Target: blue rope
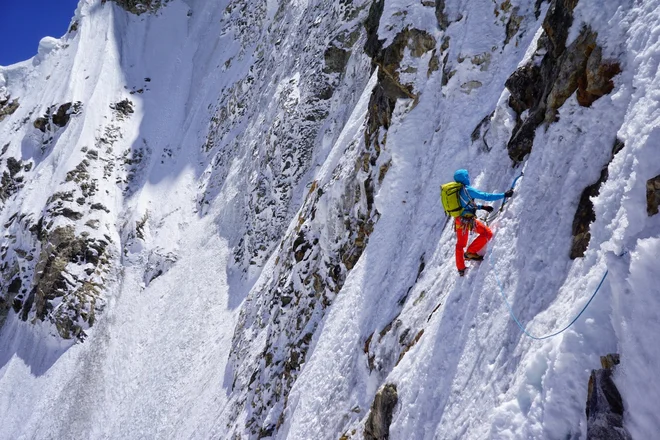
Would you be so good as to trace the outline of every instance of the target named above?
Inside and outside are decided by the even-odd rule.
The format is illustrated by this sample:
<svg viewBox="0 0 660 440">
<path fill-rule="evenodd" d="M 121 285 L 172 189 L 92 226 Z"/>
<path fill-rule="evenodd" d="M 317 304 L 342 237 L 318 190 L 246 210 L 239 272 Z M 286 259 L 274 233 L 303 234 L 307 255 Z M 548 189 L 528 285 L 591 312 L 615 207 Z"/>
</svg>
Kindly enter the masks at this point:
<svg viewBox="0 0 660 440">
<path fill-rule="evenodd" d="M 489 259 L 489 263 L 492 269 L 503 299 L 508 309 L 510 314 L 516 323 L 525 335 L 535 340 L 542 340 L 550 338 L 560 334 L 572 326 L 588 307 L 600 289 L 607 276 L 609 271 L 607 269 L 598 286 L 586 304 L 573 320 L 570 323 L 560 330 L 548 335 L 541 337 L 537 337 L 529 333 L 526 329 L 520 322 L 516 316 L 504 293 L 504 290 L 492 260 L 492 253 Z M 493 216 L 493 218 L 488 218 L 488 222 L 498 217 L 499 213 L 501 213 L 508 198 L 504 198 L 497 215 Z M 522 171 L 512 182 L 511 189 L 513 189 L 518 181 L 524 175 Z"/>
<path fill-rule="evenodd" d="M 599 284 L 587 303 L 573 320 L 566 326 L 562 329 L 547 336 L 539 337 L 534 336 L 528 332 L 515 315 L 511 306 L 505 296 L 503 288 L 496 270 L 494 264 L 490 263 L 492 269 L 499 287 L 501 295 L 503 298 L 511 316 L 526 336 L 536 340 L 541 340 L 553 337 L 563 332 L 573 325 L 586 309 L 597 294 L 607 276 L 609 271 L 607 269 Z"/>
</svg>

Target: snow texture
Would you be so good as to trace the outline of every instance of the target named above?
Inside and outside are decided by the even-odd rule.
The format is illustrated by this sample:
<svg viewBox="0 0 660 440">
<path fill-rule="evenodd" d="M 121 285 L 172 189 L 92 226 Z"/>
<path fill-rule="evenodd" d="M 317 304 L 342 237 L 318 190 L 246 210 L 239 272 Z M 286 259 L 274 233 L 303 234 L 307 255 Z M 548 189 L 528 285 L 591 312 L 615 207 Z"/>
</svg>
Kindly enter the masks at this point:
<svg viewBox="0 0 660 440">
<path fill-rule="evenodd" d="M 78 29 L 58 39 L 44 38 L 34 59 L 0 68 L 0 135 L 2 183 L 0 209 L 4 325 L 0 334 L 0 439 L 36 438 L 135 439 L 359 439 L 376 393 L 386 383 L 396 384 L 398 400 L 389 429 L 391 439 L 586 439 L 585 408 L 589 375 L 604 354 L 619 353 L 622 359 L 613 376 L 625 403 L 624 425 L 635 439 L 652 439 L 660 430 L 660 351 L 654 337 L 660 333 L 660 215 L 646 215 L 646 181 L 660 174 L 660 1 L 577 2 L 567 44 L 588 24 L 596 33 L 605 59 L 616 59 L 621 67 L 612 92 L 583 108 L 574 94 L 558 109 L 558 121 L 538 127 L 531 153 L 515 169 L 505 147 L 517 122 L 504 81 L 520 66 L 542 55 L 536 50 L 548 4 L 521 0 L 369 1 L 173 0 L 150 12 L 134 16 L 111 1 L 81 0 L 74 18 Z M 501 193 L 523 169 L 512 199 L 491 226 L 495 234 L 482 263 L 471 263 L 465 277 L 458 277 L 454 261 L 455 234 L 440 205 L 439 188 L 459 168 L 468 168 L 474 187 Z M 371 132 L 379 78 L 393 74 L 374 64 L 364 50 L 368 31 L 363 25 L 378 12 L 376 35 L 387 49 L 406 28 L 422 31 L 437 42 L 431 51 L 404 45 L 396 79 L 409 97 L 398 99 L 387 121 Z M 598 180 L 605 166 L 609 175 L 595 198 L 590 244 L 583 258 L 569 259 L 573 218 L 583 190 Z M 527 331 L 540 337 L 563 327 L 580 312 L 607 270 L 609 274 L 598 295 L 572 327 L 554 338 L 538 341 L 527 338 L 509 315 L 502 293 Z M 55 265 L 53 296 L 39 301 Z M 506 41 L 513 15 L 520 25 Z M 81 257 L 66 245 L 88 246 Z M 5 101 L 20 104 L 4 116 Z M 625 147 L 611 157 L 617 138 Z M 444 31 L 437 20 L 441 14 L 449 23 Z"/>
</svg>

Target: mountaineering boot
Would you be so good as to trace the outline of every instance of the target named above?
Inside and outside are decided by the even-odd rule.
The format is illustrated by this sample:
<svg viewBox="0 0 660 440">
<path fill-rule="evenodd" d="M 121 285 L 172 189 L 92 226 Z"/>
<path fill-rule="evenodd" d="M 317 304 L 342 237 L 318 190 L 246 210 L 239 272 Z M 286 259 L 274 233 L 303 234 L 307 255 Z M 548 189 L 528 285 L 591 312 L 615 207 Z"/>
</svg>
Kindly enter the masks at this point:
<svg viewBox="0 0 660 440">
<path fill-rule="evenodd" d="M 463 270 L 458 270 L 459 274 L 459 276 L 463 277 L 465 275 L 466 269 L 461 269 Z"/>
<path fill-rule="evenodd" d="M 483 256 L 480 255 L 475 253 L 470 252 L 466 252 L 464 255 L 464 258 L 468 260 L 478 261 L 482 261 L 483 260 Z"/>
</svg>

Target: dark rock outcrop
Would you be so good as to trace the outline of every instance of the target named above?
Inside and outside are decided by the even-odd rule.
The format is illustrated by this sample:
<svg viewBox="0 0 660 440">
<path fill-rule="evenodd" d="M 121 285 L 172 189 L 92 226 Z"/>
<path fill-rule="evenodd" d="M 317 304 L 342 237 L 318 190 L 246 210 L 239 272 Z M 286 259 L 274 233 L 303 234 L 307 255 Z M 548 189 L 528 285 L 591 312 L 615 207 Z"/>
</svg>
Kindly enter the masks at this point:
<svg viewBox="0 0 660 440">
<path fill-rule="evenodd" d="M 614 85 L 612 78 L 621 71 L 619 65 L 616 61 L 602 59 L 602 50 L 597 43 L 597 34 L 587 26 L 583 26 L 579 36 L 566 48 L 568 32 L 573 22 L 573 12 L 578 0 L 553 0 L 543 23 L 543 32 L 538 42 L 537 57 L 543 56 L 540 62 L 533 60 L 516 70 L 506 82 L 506 86 L 510 93 L 509 106 L 517 112 L 517 121 L 507 146 L 510 158 L 516 163 L 521 162 L 532 149 L 536 129 L 543 123 L 549 124 L 557 120 L 557 111 L 572 94 L 576 92 L 579 105 L 590 106 L 595 100 L 612 91 Z"/>
<path fill-rule="evenodd" d="M 552 0 L 542 26 L 547 40 L 546 46 L 552 53 L 552 58 L 557 59 L 564 52 L 569 30 L 573 22 L 573 11 L 579 0 Z"/>
<path fill-rule="evenodd" d="M 381 47 L 384 41 L 380 40 L 373 41 L 373 35 L 377 35 L 377 27 L 376 31 L 367 29 L 367 33 L 370 38 L 365 46 L 365 51 L 371 57 L 374 68 L 379 66 L 378 77 L 378 82 L 372 94 L 369 105 L 368 128 L 366 135 L 368 144 L 378 143 L 375 136 L 380 127 L 389 128 L 391 118 L 397 100 L 404 98 L 416 99 L 411 85 L 401 83 L 399 76 L 399 69 L 406 47 L 414 57 L 420 57 L 425 53 L 435 49 L 436 41 L 434 37 L 424 31 L 407 28 L 395 36 L 391 45 L 385 48 Z M 377 2 L 372 5 L 372 13 L 375 7 Z"/>
<path fill-rule="evenodd" d="M 490 151 L 491 147 L 487 144 L 486 136 L 490 130 L 491 122 L 494 112 L 493 112 L 484 117 L 480 122 L 475 128 L 471 134 L 471 141 L 474 143 L 480 140 L 484 143 L 483 150 Z"/>
<path fill-rule="evenodd" d="M 21 171 L 23 167 L 22 166 L 22 161 L 16 159 L 10 156 L 7 160 L 7 168 L 11 176 L 12 177 L 13 177 Z"/>
<path fill-rule="evenodd" d="M 527 64 L 514 72 L 507 80 L 505 85 L 510 92 L 509 106 L 516 111 L 518 118 L 507 147 L 509 155 L 514 162 L 520 162 L 531 151 L 536 129 L 543 120 L 544 108 L 542 108 L 542 101 L 544 90 L 542 78 L 542 68 L 533 64 Z M 525 111 L 529 111 L 527 116 L 524 120 L 522 116 Z"/>
<path fill-rule="evenodd" d="M 524 17 L 518 14 L 519 10 L 519 7 L 514 7 L 508 20 L 506 26 L 506 36 L 504 42 L 505 45 L 509 43 L 513 37 L 517 34 L 521 24 Z"/>
<path fill-rule="evenodd" d="M 596 34 L 588 28 L 586 26 L 575 41 L 563 52 L 561 57 L 557 61 L 557 72 L 552 79 L 550 92 L 546 99 L 546 108 L 545 120 L 548 124 L 555 121 L 557 111 L 563 104 L 578 88 L 578 79 L 585 75 L 587 61 L 591 52 L 596 46 Z"/>
<path fill-rule="evenodd" d="M 381 1 L 373 3 L 366 23 L 368 39 L 364 50 L 372 59 L 372 65 L 378 68 L 378 82 L 372 93 L 368 107 L 367 126 L 365 133 L 365 145 L 368 151 L 364 152 L 361 169 L 368 174 L 376 164 L 380 155 L 382 146 L 386 141 L 386 136 L 381 136 L 390 126 L 392 116 L 397 100 L 407 98 L 416 101 L 417 97 L 414 93 L 411 85 L 401 83 L 399 76 L 400 66 L 406 47 L 413 57 L 420 57 L 427 52 L 435 50 L 436 39 L 425 31 L 406 28 L 396 35 L 391 45 L 383 49 L 383 41 L 377 39 L 377 29 L 383 5 Z M 350 229 L 357 230 L 357 235 L 353 242 L 354 248 L 343 251 L 342 262 L 348 270 L 352 269 L 361 255 L 375 224 L 373 208 L 373 202 L 375 190 L 374 179 L 381 183 L 385 174 L 381 174 L 375 179 L 370 175 L 363 181 L 367 211 L 363 216 L 359 216 L 355 225 Z M 386 172 L 390 165 L 385 165 L 379 169 Z M 369 28 L 372 24 L 376 28 Z"/>
<path fill-rule="evenodd" d="M 10 157 L 6 161 L 7 167 L 6 171 L 4 171 L 0 180 L 0 202 L 4 202 L 21 188 L 24 186 L 25 180 L 23 173 L 31 168 L 32 164 L 31 162 L 24 163 L 20 160 Z"/>
<path fill-rule="evenodd" d="M 54 105 L 48 108 L 44 116 L 37 118 L 32 125 L 43 133 L 47 131 L 54 131 L 56 127 L 62 128 L 66 126 L 70 120 L 71 116 L 81 113 L 82 103 L 78 101 L 74 103 L 70 102 L 60 105 L 61 106 Z"/>
<path fill-rule="evenodd" d="M 152 12 L 156 11 L 163 6 L 167 4 L 168 0 L 111 0 L 124 9 L 129 12 L 138 15 L 148 12 Z M 106 0 L 102 0 L 102 4 L 106 2 Z"/>
<path fill-rule="evenodd" d="M 365 23 L 367 38 L 364 49 L 366 54 L 371 58 L 373 68 L 379 67 L 378 82 L 377 88 L 383 88 L 382 96 L 387 100 L 383 108 L 390 116 L 397 98 L 415 98 L 412 92 L 412 87 L 401 83 L 399 79 L 399 72 L 400 64 L 403 58 L 405 47 L 409 49 L 413 57 L 419 57 L 435 48 L 437 42 L 433 36 L 422 30 L 406 28 L 396 35 L 391 45 L 383 48 L 384 40 L 378 40 L 378 28 L 383 9 L 383 0 L 372 3 L 368 17 Z M 379 119 L 389 121 L 389 117 Z M 369 109 L 373 108 L 370 103 Z"/>
<path fill-rule="evenodd" d="M 435 0 L 435 13 L 438 24 L 441 30 L 446 31 L 449 25 L 449 20 L 447 15 L 445 12 L 445 0 Z"/>
<path fill-rule="evenodd" d="M 587 423 L 587 440 L 631 440 L 632 438 L 623 425 L 624 405 L 620 394 L 612 377 L 615 366 L 621 362 L 618 354 L 610 354 L 601 357 L 602 369 L 592 371 L 589 381 L 586 409 Z"/>
<path fill-rule="evenodd" d="M 3 99 L 0 96 L 0 122 L 10 115 L 14 113 L 18 109 L 20 104 L 18 99 L 10 100 L 10 96 Z"/>
<path fill-rule="evenodd" d="M 371 4 L 367 18 L 364 23 L 364 25 L 366 32 L 367 38 L 364 49 L 366 54 L 373 59 L 383 46 L 384 40 L 378 39 L 378 30 L 384 7 L 384 0 L 376 0 Z"/>
<path fill-rule="evenodd" d="M 333 46 L 330 46 L 324 53 L 325 64 L 324 73 L 341 73 L 343 72 L 350 57 L 350 52 L 344 49 Z"/>
<path fill-rule="evenodd" d="M 591 198 L 599 195 L 600 187 L 608 179 L 608 167 L 616 154 L 624 147 L 624 143 L 620 139 L 616 139 L 609 162 L 602 168 L 600 176 L 597 182 L 585 188 L 581 195 L 573 222 L 572 227 L 572 233 L 573 237 L 570 255 L 571 260 L 579 257 L 583 257 L 588 247 L 591 237 L 589 228 L 592 222 L 596 220 L 593 204 Z"/>
<path fill-rule="evenodd" d="M 398 401 L 397 387 L 393 384 L 387 384 L 377 392 L 372 405 L 370 413 L 365 424 L 364 436 L 365 440 L 385 440 L 389 439 L 389 428 L 391 424 L 394 410 Z"/>
<path fill-rule="evenodd" d="M 42 235 L 44 242 L 35 270 L 35 275 L 30 293 L 22 305 L 17 303 L 21 319 L 28 320 L 31 316 L 42 321 L 49 320 L 55 325 L 60 336 L 65 339 L 84 339 L 85 335 L 83 325 L 93 326 L 96 312 L 103 306 L 99 298 L 101 286 L 93 281 L 94 278 L 82 279 L 68 272 L 66 267 L 71 263 L 83 266 L 89 264 L 97 268 L 105 262 L 105 252 L 109 242 L 76 236 L 74 226 L 57 227 L 52 232 Z M 57 298 L 61 298 L 56 307 L 52 306 Z"/>
<path fill-rule="evenodd" d="M 589 227 L 596 218 L 591 197 L 596 197 L 599 193 L 600 187 L 607 177 L 607 169 L 605 168 L 601 173 L 599 180 L 595 183 L 589 186 L 582 192 L 574 218 L 572 228 L 573 237 L 570 255 L 571 260 L 579 257 L 583 257 L 589 244 L 591 236 Z"/>
<path fill-rule="evenodd" d="M 421 329 L 415 336 L 415 337 L 407 343 L 406 340 L 410 334 L 410 332 L 405 332 L 401 335 L 399 343 L 403 345 L 403 348 L 396 363 L 397 366 L 408 351 L 420 340 L 424 333 L 424 329 Z"/>
<path fill-rule="evenodd" d="M 417 99 L 411 85 L 401 83 L 399 75 L 400 66 L 406 47 L 413 57 L 420 57 L 427 52 L 435 50 L 436 39 L 425 31 L 406 28 L 396 35 L 391 45 L 384 48 L 383 41 L 377 38 L 378 27 L 383 7 L 383 0 L 372 3 L 368 18 L 365 23 L 368 38 L 365 47 L 365 52 L 371 57 L 373 66 L 378 68 L 378 82 L 372 93 L 368 107 L 367 126 L 365 133 L 365 145 L 369 151 L 364 153 L 361 169 L 367 173 L 376 164 L 386 137 L 380 135 L 389 128 L 393 112 L 398 99 Z M 373 211 L 374 179 L 370 175 L 363 183 L 367 204 L 367 212 L 358 221 L 353 229 L 357 229 L 357 236 L 354 242 L 355 248 L 344 252 L 343 263 L 350 270 L 354 266 L 366 246 L 367 239 L 374 227 Z M 381 183 L 385 175 L 379 175 L 377 181 Z M 386 165 L 382 170 L 387 171 L 390 165 Z"/>
<path fill-rule="evenodd" d="M 11 280 L 8 285 L 6 293 L 4 297 L 0 295 L 0 327 L 2 324 L 3 326 L 10 309 L 13 307 L 15 296 L 20 292 L 22 285 L 22 281 L 19 274 L 15 274 L 14 278 L 10 278 Z"/>
<path fill-rule="evenodd" d="M 71 112 L 70 111 L 73 105 L 73 104 L 69 102 L 64 104 L 59 107 L 57 111 L 52 117 L 52 121 L 56 126 L 61 127 L 66 126 L 70 119 Z"/>
<path fill-rule="evenodd" d="M 660 197 L 660 175 L 648 180 L 646 184 L 647 192 L 646 191 L 647 205 L 647 212 L 649 216 L 652 216 L 659 213 Z"/>
<path fill-rule="evenodd" d="M 128 99 L 123 100 L 118 102 L 110 105 L 110 108 L 114 110 L 118 120 L 123 120 L 129 116 L 134 113 L 133 102 Z"/>
<path fill-rule="evenodd" d="M 603 61 L 602 56 L 602 50 L 599 46 L 595 46 L 589 55 L 584 73 L 578 80 L 577 100 L 580 105 L 588 107 L 599 98 L 611 92 L 614 87 L 613 77 L 620 73 L 621 69 L 618 63 L 610 61 Z"/>
<path fill-rule="evenodd" d="M 72 22 L 68 30 L 68 33 L 73 33 L 78 31 L 80 24 L 78 20 L 76 20 Z"/>
</svg>

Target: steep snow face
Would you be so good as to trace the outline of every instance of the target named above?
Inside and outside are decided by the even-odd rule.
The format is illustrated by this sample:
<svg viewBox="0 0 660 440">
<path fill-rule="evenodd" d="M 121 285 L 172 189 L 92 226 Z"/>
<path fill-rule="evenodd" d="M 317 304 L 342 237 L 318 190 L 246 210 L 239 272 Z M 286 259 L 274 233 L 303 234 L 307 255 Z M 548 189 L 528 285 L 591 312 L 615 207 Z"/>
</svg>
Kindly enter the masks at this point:
<svg viewBox="0 0 660 440">
<path fill-rule="evenodd" d="M 624 402 L 624 426 L 634 438 L 654 438 L 659 428 L 660 389 L 654 385 L 660 357 L 652 336 L 658 333 L 660 216 L 647 213 L 647 201 L 660 196 L 651 179 L 659 175 L 657 75 L 659 2 L 597 5 L 561 1 L 296 1 L 201 0 L 131 1 L 81 0 L 66 36 L 44 39 L 34 59 L 0 69 L 0 220 L 4 226 L 0 260 L 0 438 L 192 438 L 357 439 L 512 438 L 585 438 L 590 427 L 584 412 L 590 371 L 600 367 L 599 356 L 618 352 L 622 359 L 613 376 Z M 456 275 L 453 231 L 439 203 L 439 188 L 459 168 L 468 168 L 475 188 L 503 192 L 522 171 L 514 196 L 490 226 L 495 234 L 482 263 L 473 263 L 463 279 Z M 528 339 L 510 316 L 502 294 L 528 333 L 543 337 L 563 327 L 579 314 L 607 271 L 606 282 L 576 323 L 555 338 Z"/>
</svg>

